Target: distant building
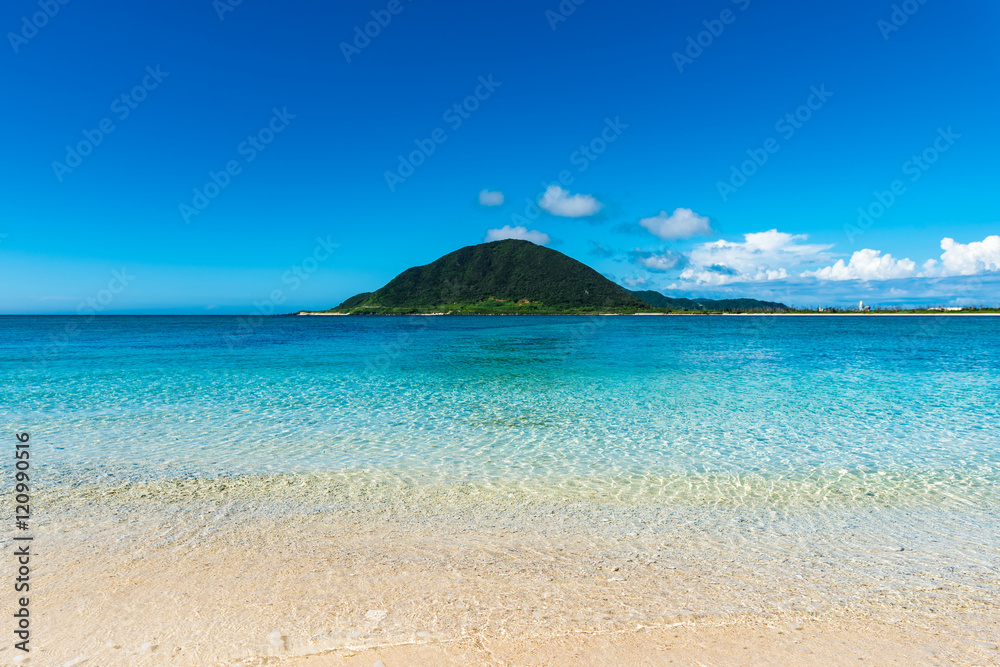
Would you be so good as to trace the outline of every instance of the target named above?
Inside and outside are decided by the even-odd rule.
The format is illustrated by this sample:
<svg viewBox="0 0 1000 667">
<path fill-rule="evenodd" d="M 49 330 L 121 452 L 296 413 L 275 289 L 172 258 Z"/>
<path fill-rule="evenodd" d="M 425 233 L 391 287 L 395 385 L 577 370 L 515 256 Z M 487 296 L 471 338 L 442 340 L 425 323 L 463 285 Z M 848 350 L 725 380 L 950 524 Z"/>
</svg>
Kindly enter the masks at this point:
<svg viewBox="0 0 1000 667">
<path fill-rule="evenodd" d="M 861 312 L 867 312 L 871 310 L 870 306 L 865 306 L 865 305 L 863 300 L 859 301 L 859 305 L 858 310 Z"/>
</svg>

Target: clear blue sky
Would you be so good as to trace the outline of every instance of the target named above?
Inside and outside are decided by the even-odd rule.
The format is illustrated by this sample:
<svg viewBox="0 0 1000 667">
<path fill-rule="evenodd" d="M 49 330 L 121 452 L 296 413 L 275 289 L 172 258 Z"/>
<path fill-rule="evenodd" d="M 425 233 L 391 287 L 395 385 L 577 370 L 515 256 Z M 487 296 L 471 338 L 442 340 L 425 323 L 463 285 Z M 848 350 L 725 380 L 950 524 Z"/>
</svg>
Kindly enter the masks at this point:
<svg viewBox="0 0 1000 667">
<path fill-rule="evenodd" d="M 377 288 L 404 269 L 489 238 L 524 236 L 588 263 L 618 282 L 679 295 L 749 295 L 802 304 L 1000 303 L 999 93 L 1000 7 L 986 0 L 913 0 L 894 15 L 893 2 L 698 1 L 689 3 L 383 1 L 289 2 L 187 0 L 159 3 L 10 0 L 0 13 L 4 88 L 0 237 L 0 313 L 72 313 L 88 300 L 100 312 L 248 313 L 275 298 L 278 311 L 331 307 L 352 294 Z M 224 186 L 201 201 L 212 171 Z M 876 214 L 858 225 L 859 206 Z M 399 165 L 416 150 L 417 167 Z"/>
</svg>

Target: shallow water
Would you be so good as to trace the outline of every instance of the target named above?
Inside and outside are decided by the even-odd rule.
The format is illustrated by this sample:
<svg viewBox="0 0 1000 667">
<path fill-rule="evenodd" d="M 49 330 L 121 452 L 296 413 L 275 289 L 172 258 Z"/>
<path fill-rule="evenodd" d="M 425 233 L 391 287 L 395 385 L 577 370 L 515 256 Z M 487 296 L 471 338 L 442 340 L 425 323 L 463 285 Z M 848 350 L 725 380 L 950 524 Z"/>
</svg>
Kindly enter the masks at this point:
<svg viewBox="0 0 1000 667">
<path fill-rule="evenodd" d="M 38 629 L 51 664 L 87 659 L 99 664 L 207 664 L 340 648 L 477 637 L 502 641 L 688 622 L 697 617 L 724 624 L 779 615 L 898 623 L 968 637 L 973 647 L 996 641 L 1000 540 L 1000 318 L 556 317 L 231 318 L 113 317 L 96 319 L 0 317 L 0 421 L 8 431 L 30 431 L 41 578 L 46 583 Z"/>
<path fill-rule="evenodd" d="M 520 317 L 269 318 L 113 317 L 95 319 L 0 317 L 2 424 L 32 432 L 36 464 L 47 483 L 56 487 L 194 477 L 345 471 L 391 472 L 422 485 L 460 482 L 560 495 L 672 502 L 780 505 L 866 503 L 873 497 L 889 504 L 927 503 L 996 508 L 1000 493 L 1000 318 Z"/>
</svg>

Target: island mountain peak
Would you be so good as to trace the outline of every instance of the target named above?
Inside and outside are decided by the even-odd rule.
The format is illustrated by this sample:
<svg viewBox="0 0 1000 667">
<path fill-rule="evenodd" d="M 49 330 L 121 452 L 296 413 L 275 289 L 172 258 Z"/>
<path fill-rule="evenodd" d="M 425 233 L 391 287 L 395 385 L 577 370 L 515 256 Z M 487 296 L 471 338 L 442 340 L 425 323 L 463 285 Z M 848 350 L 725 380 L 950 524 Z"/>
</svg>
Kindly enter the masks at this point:
<svg viewBox="0 0 1000 667">
<path fill-rule="evenodd" d="M 609 280 L 593 269 L 557 251 L 525 241 L 510 239 L 463 247 L 429 264 L 408 269 L 377 291 L 352 297 L 333 310 L 340 312 L 367 313 L 405 313 L 444 312 L 465 313 L 638 312 L 650 309 L 650 305 Z"/>
<path fill-rule="evenodd" d="M 408 269 L 380 289 L 352 297 L 329 312 L 356 314 L 413 314 L 436 313 L 471 314 L 557 314 L 636 313 L 658 310 L 706 310 L 705 304 L 723 302 L 704 302 L 688 307 L 658 301 L 673 301 L 657 292 L 633 293 L 611 281 L 592 268 L 562 253 L 527 241 L 509 239 L 465 247 L 448 254 L 429 264 Z M 780 304 L 765 304 L 751 300 L 741 300 L 753 304 L 784 307 Z"/>
</svg>

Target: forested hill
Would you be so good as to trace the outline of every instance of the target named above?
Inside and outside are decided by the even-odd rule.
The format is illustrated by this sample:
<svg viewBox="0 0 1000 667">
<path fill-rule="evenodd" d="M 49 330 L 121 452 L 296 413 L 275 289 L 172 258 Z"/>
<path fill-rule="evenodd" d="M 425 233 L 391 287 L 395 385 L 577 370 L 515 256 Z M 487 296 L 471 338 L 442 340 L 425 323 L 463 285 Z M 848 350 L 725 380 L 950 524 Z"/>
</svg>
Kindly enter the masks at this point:
<svg viewBox="0 0 1000 667">
<path fill-rule="evenodd" d="M 737 312 L 784 312 L 792 310 L 788 306 L 782 303 L 762 301 L 748 298 L 742 298 L 715 300 L 707 299 L 693 299 L 668 297 L 656 291 L 633 291 L 632 294 L 645 301 L 655 308 L 662 309 L 672 309 L 692 311 Z"/>
<path fill-rule="evenodd" d="M 504 240 L 462 248 L 427 265 L 408 269 L 377 291 L 356 295 L 333 310 L 338 312 L 367 313 L 444 312 L 463 313 L 521 312 L 532 313 L 643 312 L 651 309 L 649 304 L 584 264 L 557 251 L 520 240 Z"/>
</svg>

